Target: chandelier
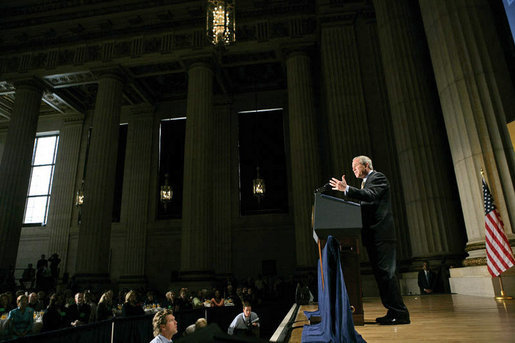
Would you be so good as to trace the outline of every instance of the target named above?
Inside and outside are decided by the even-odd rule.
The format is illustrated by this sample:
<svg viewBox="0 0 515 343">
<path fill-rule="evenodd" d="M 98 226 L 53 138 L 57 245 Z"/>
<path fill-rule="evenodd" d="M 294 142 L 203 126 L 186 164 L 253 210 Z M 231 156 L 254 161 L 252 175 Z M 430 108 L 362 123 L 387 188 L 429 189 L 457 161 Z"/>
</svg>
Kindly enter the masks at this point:
<svg viewBox="0 0 515 343">
<path fill-rule="evenodd" d="M 228 45 L 235 41 L 235 0 L 208 0 L 207 13 L 207 34 L 212 44 L 216 46 L 221 46 Z"/>
</svg>

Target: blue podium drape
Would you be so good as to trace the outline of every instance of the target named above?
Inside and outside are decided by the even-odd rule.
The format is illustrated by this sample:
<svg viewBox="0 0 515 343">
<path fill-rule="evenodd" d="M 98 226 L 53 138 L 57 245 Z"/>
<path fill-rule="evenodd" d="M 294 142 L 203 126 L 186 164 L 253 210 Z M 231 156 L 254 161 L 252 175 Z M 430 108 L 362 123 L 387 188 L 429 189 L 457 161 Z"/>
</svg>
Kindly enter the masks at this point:
<svg viewBox="0 0 515 343">
<path fill-rule="evenodd" d="M 329 236 L 326 244 L 322 252 L 322 263 L 324 278 L 324 288 L 322 288 L 322 280 L 320 266 L 318 262 L 318 310 L 311 312 L 305 312 L 308 319 L 312 316 L 321 316 L 320 324 L 304 325 L 302 335 L 301 342 L 308 343 L 360 343 L 365 341 L 360 334 L 356 332 L 353 321 L 352 313 L 341 266 L 338 241 L 332 236 Z"/>
</svg>

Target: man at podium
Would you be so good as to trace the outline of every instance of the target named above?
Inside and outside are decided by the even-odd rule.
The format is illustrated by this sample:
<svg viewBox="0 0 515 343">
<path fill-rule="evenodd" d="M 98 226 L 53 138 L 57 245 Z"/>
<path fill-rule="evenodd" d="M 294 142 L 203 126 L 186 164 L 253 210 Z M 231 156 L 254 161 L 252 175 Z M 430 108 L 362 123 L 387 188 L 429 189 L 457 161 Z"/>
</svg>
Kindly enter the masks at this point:
<svg viewBox="0 0 515 343">
<path fill-rule="evenodd" d="M 333 190 L 344 192 L 346 196 L 360 201 L 363 227 L 362 232 L 362 242 L 367 250 L 371 266 L 379 289 L 381 300 L 387 311 L 387 315 L 375 319 L 379 324 L 386 325 L 409 324 L 410 320 L 408 310 L 403 301 L 396 276 L 396 237 L 390 197 L 390 188 L 388 180 L 383 173 L 373 170 L 372 160 L 366 156 L 358 156 L 353 159 L 352 168 L 356 178 L 362 179 L 361 189 L 356 188 L 348 185 L 343 174 L 341 181 L 333 177 L 329 182 Z"/>
</svg>

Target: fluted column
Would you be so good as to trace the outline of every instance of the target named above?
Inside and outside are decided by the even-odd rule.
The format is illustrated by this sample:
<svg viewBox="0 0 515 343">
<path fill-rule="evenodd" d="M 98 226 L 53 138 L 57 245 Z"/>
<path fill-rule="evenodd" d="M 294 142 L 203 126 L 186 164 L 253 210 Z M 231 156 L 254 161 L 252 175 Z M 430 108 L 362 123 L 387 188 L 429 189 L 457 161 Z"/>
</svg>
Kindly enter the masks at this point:
<svg viewBox="0 0 515 343">
<path fill-rule="evenodd" d="M 399 171 L 402 178 L 413 258 L 427 258 L 433 256 L 461 257 L 464 239 L 461 211 L 456 193 L 455 177 L 451 162 L 442 118 L 428 54 L 417 4 L 409 0 L 398 1 L 374 1 L 376 12 L 379 38 L 391 111 L 400 166 Z"/>
<path fill-rule="evenodd" d="M 213 193 L 213 226 L 212 230 L 213 234 L 210 246 L 213 262 L 215 272 L 218 278 L 229 276 L 232 270 L 231 257 L 232 252 L 231 221 L 231 184 L 230 180 L 231 170 L 231 107 L 228 105 L 219 105 L 214 107 L 213 120 L 213 126 L 212 130 L 217 137 L 213 140 L 213 156 L 217 156 L 213 160 L 213 166 L 212 171 L 213 179 L 212 183 Z"/>
<path fill-rule="evenodd" d="M 356 25 L 358 46 L 365 99 L 367 110 L 367 121 L 370 134 L 370 140 L 372 148 L 373 167 L 386 174 L 390 182 L 392 203 L 392 208 L 394 215 L 395 226 L 397 230 L 397 260 L 407 264 L 411 258 L 410 242 L 401 177 L 398 172 L 399 164 L 396 146 L 394 142 L 394 134 L 385 81 L 379 45 L 375 15 L 365 12 Z"/>
<path fill-rule="evenodd" d="M 340 177 L 343 172 L 351 170 L 352 158 L 358 155 L 370 155 L 371 149 L 368 129 L 366 121 L 366 108 L 363 95 L 363 89 L 360 71 L 359 55 L 357 50 L 355 30 L 353 24 L 339 23 L 336 25 L 332 24 L 323 26 L 321 32 L 321 58 L 327 115 L 327 123 L 332 163 L 331 171 L 333 176 Z M 349 182 L 358 184 L 354 178 L 348 177 Z"/>
<path fill-rule="evenodd" d="M 88 162 L 86 169 L 85 190 L 85 198 L 82 213 L 82 221 L 80 226 L 77 253 L 77 265 L 76 270 L 78 279 L 93 283 L 99 283 L 108 281 L 109 275 L 110 237 L 111 229 L 116 163 L 123 82 L 121 76 L 115 73 L 106 73 L 99 76 L 97 96 L 92 123 L 92 130 Z"/>
<path fill-rule="evenodd" d="M 514 238 L 515 202 L 515 192 L 514 188 L 515 174 L 514 153 L 506 126 L 506 116 L 515 113 L 515 92 L 496 30 L 494 20 L 488 1 L 484 0 L 429 1 L 421 0 L 420 5 L 434 69 L 450 144 L 467 232 L 469 258 L 485 258 L 484 239 L 485 234 L 480 169 L 483 168 L 498 207 L 504 222 L 505 230 L 509 238 Z"/>
<path fill-rule="evenodd" d="M 318 140 L 312 76 L 311 71 L 311 61 L 309 55 L 301 50 L 290 54 L 286 59 L 287 74 L 289 121 L 292 183 L 296 249 L 297 268 L 312 268 L 316 260 L 316 253 L 312 238 L 311 221 L 311 210 L 313 202 L 313 193 L 316 187 L 328 181 L 320 179 L 320 160 L 318 148 Z"/>
<path fill-rule="evenodd" d="M 181 278 L 185 280 L 207 279 L 211 276 L 213 268 L 212 259 L 209 253 L 209 248 L 211 236 L 213 199 L 212 194 L 212 166 L 211 159 L 213 155 L 212 141 L 213 73 L 210 66 L 205 63 L 193 63 L 188 70 L 188 87 L 184 171 L 184 186 L 181 245 Z"/>
<path fill-rule="evenodd" d="M 146 235 L 146 225 L 148 221 L 148 211 L 149 193 L 152 169 L 151 167 L 153 134 L 153 106 L 145 104 L 131 108 L 128 124 L 127 147 L 126 152 L 121 217 L 126 226 L 126 233 L 124 267 L 124 273 L 120 278 L 120 283 L 127 284 L 131 286 L 142 286 L 146 281 L 145 277 Z"/>
<path fill-rule="evenodd" d="M 8 268 L 15 265 L 23 220 L 26 199 L 30 176 L 32 156 L 43 89 L 42 84 L 35 80 L 21 81 L 15 84 L 16 90 L 14 104 L 3 154 L 0 167 L 0 268 Z"/>
<path fill-rule="evenodd" d="M 47 226 L 49 233 L 49 246 L 48 250 L 50 254 L 57 253 L 63 262 L 61 264 L 61 270 L 66 271 L 66 263 L 68 255 L 70 228 L 73 209 L 74 204 L 75 186 L 83 126 L 84 121 L 82 117 L 76 116 L 65 119 L 59 134 L 59 143 L 54 174 L 49 212 Z"/>
</svg>

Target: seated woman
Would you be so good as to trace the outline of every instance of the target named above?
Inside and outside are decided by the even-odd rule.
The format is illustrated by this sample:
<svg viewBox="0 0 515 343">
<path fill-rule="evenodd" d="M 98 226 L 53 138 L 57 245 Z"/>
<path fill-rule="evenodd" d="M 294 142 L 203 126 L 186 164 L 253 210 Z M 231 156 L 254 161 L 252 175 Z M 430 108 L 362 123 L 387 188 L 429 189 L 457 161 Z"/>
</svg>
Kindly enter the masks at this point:
<svg viewBox="0 0 515 343">
<path fill-rule="evenodd" d="M 42 317 L 43 323 L 42 332 L 47 331 L 57 330 L 66 326 L 66 320 L 65 322 L 66 313 L 64 310 L 64 305 L 62 302 L 62 298 L 57 296 L 56 294 L 52 294 L 50 298 L 50 302 Z"/>
<path fill-rule="evenodd" d="M 144 311 L 142 307 L 138 304 L 137 305 L 137 300 L 135 291 L 131 290 L 126 294 L 125 298 L 125 302 L 122 306 L 122 316 L 126 317 L 133 316 L 143 315 Z"/>
<path fill-rule="evenodd" d="M 164 308 L 169 309 L 175 312 L 177 311 L 178 307 L 175 292 L 171 290 L 165 294 L 166 299 L 165 300 Z"/>
<path fill-rule="evenodd" d="M 10 310 L 12 310 L 12 307 L 10 306 L 8 294 L 4 293 L 0 295 L 0 316 L 4 316 L 3 315 L 7 316 Z"/>
<path fill-rule="evenodd" d="M 113 292 L 110 290 L 104 293 L 103 293 L 98 304 L 96 312 L 96 316 L 98 321 L 101 321 L 111 319 L 113 316 L 113 306 L 112 304 Z"/>
<path fill-rule="evenodd" d="M 211 306 L 216 307 L 220 307 L 224 306 L 224 298 L 222 298 L 219 290 L 216 290 L 215 293 L 214 298 L 211 299 Z"/>
<path fill-rule="evenodd" d="M 28 302 L 28 299 L 26 295 L 20 295 L 17 299 L 17 303 L 18 307 L 10 311 L 8 317 L 8 333 L 14 337 L 21 337 L 25 336 L 31 332 L 33 324 L 33 316 L 34 312 L 33 309 L 27 306 Z"/>
</svg>

